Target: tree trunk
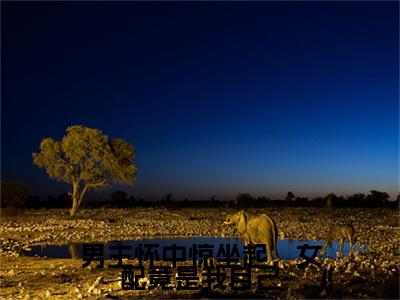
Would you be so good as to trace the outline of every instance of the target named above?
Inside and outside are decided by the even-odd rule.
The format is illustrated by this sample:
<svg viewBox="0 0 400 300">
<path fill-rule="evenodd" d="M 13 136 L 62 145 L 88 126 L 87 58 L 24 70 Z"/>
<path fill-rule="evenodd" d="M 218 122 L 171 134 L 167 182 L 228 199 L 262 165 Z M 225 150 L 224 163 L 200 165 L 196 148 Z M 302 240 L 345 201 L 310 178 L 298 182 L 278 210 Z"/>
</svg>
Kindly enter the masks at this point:
<svg viewBox="0 0 400 300">
<path fill-rule="evenodd" d="M 78 198 L 77 206 L 77 210 L 78 209 L 81 203 L 86 192 L 88 188 L 88 187 L 89 186 L 85 185 L 80 194 Z"/>
<path fill-rule="evenodd" d="M 105 180 L 102 181 L 97 183 L 84 183 L 83 187 L 80 192 L 79 180 L 76 180 L 72 179 L 73 190 L 72 195 L 73 204 L 71 209 L 70 210 L 70 216 L 73 217 L 78 209 L 83 199 L 85 194 L 89 189 L 94 188 L 103 187 L 107 185 Z"/>
<path fill-rule="evenodd" d="M 72 199 L 73 203 L 72 204 L 72 208 L 70 210 L 70 215 L 72 218 L 75 214 L 77 210 L 79 205 L 78 196 L 78 189 L 79 187 L 77 182 L 73 182 L 73 186 Z"/>
<path fill-rule="evenodd" d="M 72 195 L 73 205 L 71 209 L 70 210 L 70 216 L 73 217 L 78 209 L 88 188 L 88 185 L 85 185 L 82 190 L 83 191 L 79 192 L 79 185 L 74 183 L 73 186 L 73 191 Z"/>
<path fill-rule="evenodd" d="M 73 196 L 73 204 L 71 209 L 70 210 L 70 215 L 72 218 L 75 214 L 78 208 L 78 200 L 77 198 Z"/>
</svg>

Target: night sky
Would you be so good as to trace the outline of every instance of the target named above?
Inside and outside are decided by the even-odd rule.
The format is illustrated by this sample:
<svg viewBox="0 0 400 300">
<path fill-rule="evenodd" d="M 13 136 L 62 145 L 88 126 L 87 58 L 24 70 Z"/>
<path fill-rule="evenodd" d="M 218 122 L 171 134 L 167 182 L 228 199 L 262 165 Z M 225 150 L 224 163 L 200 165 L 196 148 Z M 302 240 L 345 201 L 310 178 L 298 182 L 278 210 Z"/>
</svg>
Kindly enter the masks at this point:
<svg viewBox="0 0 400 300">
<path fill-rule="evenodd" d="M 114 187 L 147 199 L 159 199 L 169 192 L 177 199 L 209 199 L 214 193 L 217 199 L 228 199 L 240 192 L 275 198 L 284 198 L 288 190 L 299 196 L 314 197 L 332 192 L 343 195 L 375 189 L 388 192 L 393 199 L 398 191 L 399 88 L 399 29 L 398 2 L 310 2 L 306 3 L 280 2 L 209 3 L 205 2 L 167 3 L 121 2 L 117 3 L 95 2 L 78 3 L 32 2 L 2 3 L 2 148 L 2 178 L 27 182 L 34 194 L 44 195 L 65 193 L 71 187 L 49 179 L 45 171 L 32 164 L 32 152 L 37 152 L 41 139 L 47 137 L 61 139 L 67 126 L 79 124 L 100 129 L 111 137 L 121 137 L 136 146 L 139 173 L 134 187 Z"/>
</svg>

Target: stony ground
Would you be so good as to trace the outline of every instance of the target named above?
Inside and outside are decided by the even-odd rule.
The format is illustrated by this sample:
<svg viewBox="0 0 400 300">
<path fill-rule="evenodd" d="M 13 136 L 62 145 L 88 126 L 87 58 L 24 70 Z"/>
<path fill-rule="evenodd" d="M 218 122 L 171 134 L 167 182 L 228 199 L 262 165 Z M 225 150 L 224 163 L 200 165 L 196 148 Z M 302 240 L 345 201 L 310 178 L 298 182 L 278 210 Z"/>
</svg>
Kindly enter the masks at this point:
<svg viewBox="0 0 400 300">
<path fill-rule="evenodd" d="M 333 221 L 342 222 L 351 222 L 356 230 L 356 243 L 368 245 L 368 251 L 336 260 L 324 259 L 321 268 L 325 268 L 329 265 L 333 268 L 332 284 L 324 289 L 320 289 L 321 269 L 311 266 L 304 271 L 297 268 L 295 260 L 284 260 L 281 265 L 280 277 L 271 281 L 273 285 L 280 286 L 282 290 L 258 294 L 224 293 L 217 290 L 212 294 L 176 291 L 162 291 L 158 289 L 142 291 L 122 291 L 120 285 L 120 271 L 109 269 L 81 268 L 82 261 L 69 259 L 51 259 L 21 256 L 21 251 L 35 245 L 67 244 L 69 242 L 98 242 L 112 240 L 123 240 L 156 237 L 223 236 L 235 236 L 234 228 L 223 226 L 226 213 L 237 212 L 233 209 L 182 209 L 176 210 L 145 208 L 136 209 L 109 209 L 81 210 L 76 218 L 69 218 L 67 210 L 49 210 L 27 211 L 15 217 L 1 217 L 0 273 L 0 297 L 13 299 L 18 298 L 30 299 L 59 298 L 151 298 L 230 297 L 315 298 L 398 298 L 398 288 L 400 264 L 399 252 L 400 238 L 399 211 L 392 209 L 335 209 L 331 211 L 313 208 L 288 208 L 252 209 L 251 213 L 266 213 L 276 220 L 281 238 L 312 240 L 323 239 Z"/>
</svg>

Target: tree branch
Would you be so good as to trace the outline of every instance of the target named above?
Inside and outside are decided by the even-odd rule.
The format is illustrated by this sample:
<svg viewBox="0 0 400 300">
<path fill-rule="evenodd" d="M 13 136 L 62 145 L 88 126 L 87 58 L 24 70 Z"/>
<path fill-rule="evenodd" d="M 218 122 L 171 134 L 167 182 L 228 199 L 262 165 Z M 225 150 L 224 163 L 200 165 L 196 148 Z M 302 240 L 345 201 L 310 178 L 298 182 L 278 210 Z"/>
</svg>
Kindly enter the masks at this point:
<svg viewBox="0 0 400 300">
<path fill-rule="evenodd" d="M 89 186 L 85 185 L 80 194 L 78 200 L 78 207 L 79 207 L 86 192 L 88 188 L 88 187 Z"/>
<path fill-rule="evenodd" d="M 105 180 L 102 181 L 97 183 L 87 183 L 85 186 L 85 187 L 90 188 L 95 188 L 99 187 L 106 186 L 105 182 L 107 181 Z"/>
</svg>

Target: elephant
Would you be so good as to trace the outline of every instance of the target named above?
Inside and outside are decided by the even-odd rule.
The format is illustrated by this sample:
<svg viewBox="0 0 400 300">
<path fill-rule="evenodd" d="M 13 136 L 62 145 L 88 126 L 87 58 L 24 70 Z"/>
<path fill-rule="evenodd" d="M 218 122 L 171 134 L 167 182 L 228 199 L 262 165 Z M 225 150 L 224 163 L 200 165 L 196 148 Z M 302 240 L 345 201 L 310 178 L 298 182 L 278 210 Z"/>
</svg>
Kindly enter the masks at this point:
<svg viewBox="0 0 400 300">
<path fill-rule="evenodd" d="M 329 244 L 331 244 L 332 240 L 339 240 L 340 244 L 339 257 L 342 257 L 343 245 L 344 240 L 348 240 L 350 244 L 350 249 L 349 253 L 351 254 L 351 253 L 353 249 L 354 235 L 354 229 L 352 225 L 348 224 L 341 225 L 335 224 L 330 228 L 330 229 L 328 234 L 324 242 L 323 246 L 321 250 L 320 255 L 323 256 L 328 245 Z"/>
<path fill-rule="evenodd" d="M 257 216 L 251 216 L 247 214 L 243 209 L 235 214 L 231 215 L 227 215 L 224 225 L 236 225 L 236 229 L 243 239 L 244 245 L 253 244 L 265 244 L 267 252 L 268 259 L 267 263 L 270 264 L 273 262 L 272 255 L 272 250 L 274 253 L 274 255 L 277 260 L 280 260 L 277 250 L 277 240 L 278 232 L 277 227 L 275 223 L 268 215 L 264 214 Z"/>
</svg>

